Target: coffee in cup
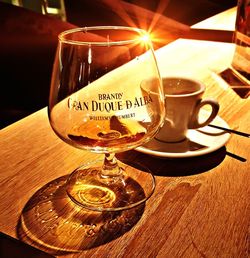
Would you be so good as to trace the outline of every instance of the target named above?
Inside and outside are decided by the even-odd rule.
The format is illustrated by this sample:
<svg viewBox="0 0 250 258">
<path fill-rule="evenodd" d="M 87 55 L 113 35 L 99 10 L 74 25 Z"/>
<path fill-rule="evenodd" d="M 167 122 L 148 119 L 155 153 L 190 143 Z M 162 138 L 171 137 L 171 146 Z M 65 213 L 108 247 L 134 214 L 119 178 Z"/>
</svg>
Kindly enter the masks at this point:
<svg viewBox="0 0 250 258">
<path fill-rule="evenodd" d="M 166 77 L 162 79 L 163 81 L 163 86 L 165 97 L 165 121 L 162 127 L 155 137 L 157 140 L 167 142 L 179 142 L 186 139 L 187 130 L 199 128 L 207 125 L 215 118 L 218 113 L 219 109 L 219 105 L 217 101 L 212 99 L 202 99 L 202 95 L 204 94 L 205 90 L 205 85 L 199 81 L 193 79 L 181 77 Z M 209 105 L 211 107 L 211 111 L 205 121 L 200 121 L 199 116 L 201 110 L 205 105 Z"/>
</svg>

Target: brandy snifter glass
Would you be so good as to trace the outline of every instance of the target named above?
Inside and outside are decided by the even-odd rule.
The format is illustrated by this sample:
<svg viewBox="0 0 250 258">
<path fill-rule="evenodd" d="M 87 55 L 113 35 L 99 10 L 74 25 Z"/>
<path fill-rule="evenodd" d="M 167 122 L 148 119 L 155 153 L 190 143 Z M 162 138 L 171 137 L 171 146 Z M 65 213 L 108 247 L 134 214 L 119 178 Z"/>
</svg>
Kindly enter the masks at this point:
<svg viewBox="0 0 250 258">
<path fill-rule="evenodd" d="M 85 208 L 97 211 L 111 211 L 122 210 L 134 207 L 146 201 L 153 193 L 155 186 L 155 182 L 153 174 L 141 169 L 119 161 L 115 156 L 116 153 L 131 150 L 150 140 L 158 131 L 164 120 L 164 98 L 161 79 L 149 35 L 143 30 L 130 27 L 120 27 L 100 26 L 92 27 L 78 28 L 62 32 L 58 38 L 58 46 L 53 69 L 48 111 L 50 124 L 56 134 L 65 142 L 77 148 L 101 154 L 103 155 L 102 163 L 96 161 L 90 162 L 78 168 L 70 174 L 66 184 L 67 194 L 75 203 Z"/>
</svg>

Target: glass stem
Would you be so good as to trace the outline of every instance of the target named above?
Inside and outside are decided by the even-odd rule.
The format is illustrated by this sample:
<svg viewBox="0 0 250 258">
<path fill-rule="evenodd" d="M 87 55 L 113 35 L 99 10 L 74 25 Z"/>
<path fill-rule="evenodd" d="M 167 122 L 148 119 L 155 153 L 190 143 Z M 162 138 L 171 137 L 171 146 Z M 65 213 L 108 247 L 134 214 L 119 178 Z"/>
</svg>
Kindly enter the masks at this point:
<svg viewBox="0 0 250 258">
<path fill-rule="evenodd" d="M 123 169 L 118 165 L 117 160 L 114 153 L 108 154 L 110 153 L 106 153 L 105 156 L 104 163 L 102 169 L 101 176 L 105 178 L 109 178 L 120 177 L 120 176 L 123 172 Z"/>
</svg>

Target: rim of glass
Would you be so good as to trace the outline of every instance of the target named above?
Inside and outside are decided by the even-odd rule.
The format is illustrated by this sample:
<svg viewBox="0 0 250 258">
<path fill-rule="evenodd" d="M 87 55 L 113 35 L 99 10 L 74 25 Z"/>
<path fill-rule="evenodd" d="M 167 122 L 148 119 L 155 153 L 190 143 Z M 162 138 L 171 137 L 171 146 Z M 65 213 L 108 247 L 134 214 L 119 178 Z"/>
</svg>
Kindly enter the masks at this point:
<svg viewBox="0 0 250 258">
<path fill-rule="evenodd" d="M 116 45 L 121 45 L 134 43 L 142 40 L 139 39 L 141 38 L 130 39 L 132 40 L 108 41 L 103 42 L 97 41 L 84 41 L 78 40 L 66 39 L 65 36 L 77 32 L 85 31 L 86 32 L 101 30 L 113 30 L 128 31 L 132 31 L 138 33 L 138 35 L 142 37 L 148 35 L 148 34 L 145 30 L 133 27 L 121 26 L 89 26 L 85 27 L 82 27 L 71 29 L 61 32 L 58 36 L 59 41 L 64 43 L 71 44 L 84 45 L 105 46 L 108 44 L 109 46 Z M 149 40 L 151 43 L 150 39 Z"/>
</svg>

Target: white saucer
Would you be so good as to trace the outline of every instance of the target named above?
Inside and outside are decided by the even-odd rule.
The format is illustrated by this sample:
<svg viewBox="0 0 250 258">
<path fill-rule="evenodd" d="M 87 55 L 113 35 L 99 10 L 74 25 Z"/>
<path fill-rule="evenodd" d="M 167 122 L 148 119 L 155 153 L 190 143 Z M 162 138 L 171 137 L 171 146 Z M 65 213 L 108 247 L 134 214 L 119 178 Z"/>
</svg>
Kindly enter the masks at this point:
<svg viewBox="0 0 250 258">
<path fill-rule="evenodd" d="M 187 135 L 187 139 L 181 142 L 177 143 L 168 143 L 157 140 L 155 138 L 150 141 L 142 146 L 136 148 L 137 151 L 154 156 L 165 158 L 181 158 L 198 156 L 210 153 L 222 147 L 230 139 L 230 134 L 222 130 L 213 128 L 208 126 L 197 129 L 189 129 Z M 218 115 L 211 124 L 217 125 L 225 128 L 229 128 L 228 124 L 221 118 Z"/>
</svg>

